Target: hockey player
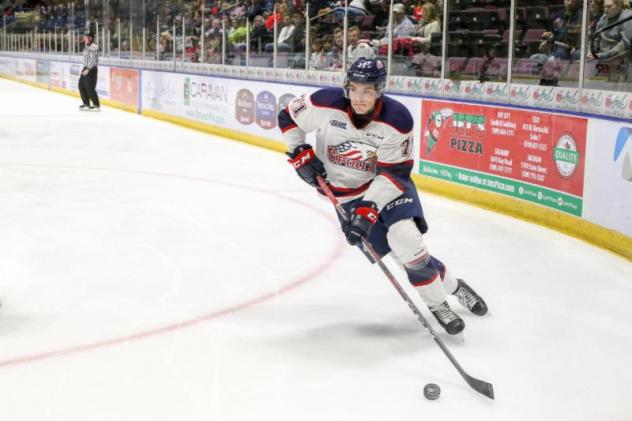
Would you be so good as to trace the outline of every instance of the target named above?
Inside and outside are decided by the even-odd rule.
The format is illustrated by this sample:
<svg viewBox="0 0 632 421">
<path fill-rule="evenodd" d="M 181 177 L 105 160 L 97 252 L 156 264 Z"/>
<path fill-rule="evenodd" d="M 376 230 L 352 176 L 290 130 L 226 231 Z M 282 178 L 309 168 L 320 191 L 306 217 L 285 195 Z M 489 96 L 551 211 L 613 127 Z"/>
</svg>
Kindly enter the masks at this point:
<svg viewBox="0 0 632 421">
<path fill-rule="evenodd" d="M 385 65 L 377 59 L 360 58 L 349 67 L 343 88 L 323 88 L 308 96 L 295 97 L 279 114 L 279 126 L 287 143 L 289 160 L 301 178 L 313 187 L 318 187 L 316 176 L 321 175 L 334 194 L 338 197 L 349 216 L 349 222 L 340 221 L 342 229 L 350 245 L 360 245 L 363 238 L 367 239 L 380 256 L 386 256 L 390 251 L 406 272 L 410 283 L 414 286 L 441 326 L 450 334 L 457 334 L 465 328 L 463 320 L 453 312 L 446 299 L 447 294 L 454 294 L 460 303 L 477 316 L 487 314 L 487 306 L 483 299 L 461 279 L 456 279 L 441 261 L 429 254 L 423 235 L 428 229 L 416 189 L 410 177 L 413 164 L 413 120 L 407 108 L 400 103 L 382 94 L 386 79 Z M 315 149 L 305 141 L 305 133 L 316 131 Z"/>
</svg>

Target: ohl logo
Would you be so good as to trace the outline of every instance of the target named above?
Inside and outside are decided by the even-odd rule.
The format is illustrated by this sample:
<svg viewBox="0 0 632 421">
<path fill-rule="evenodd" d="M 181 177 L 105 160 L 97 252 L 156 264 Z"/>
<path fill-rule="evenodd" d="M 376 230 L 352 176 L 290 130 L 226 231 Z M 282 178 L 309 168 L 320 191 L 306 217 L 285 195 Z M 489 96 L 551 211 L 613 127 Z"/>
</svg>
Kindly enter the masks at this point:
<svg viewBox="0 0 632 421">
<path fill-rule="evenodd" d="M 626 144 L 632 145 L 632 128 L 624 127 L 619 130 L 616 141 L 614 150 L 613 161 L 617 162 L 622 155 L 624 154 L 621 174 L 623 179 L 629 182 L 632 182 L 632 147 L 629 147 L 627 152 L 623 154 Z"/>
</svg>

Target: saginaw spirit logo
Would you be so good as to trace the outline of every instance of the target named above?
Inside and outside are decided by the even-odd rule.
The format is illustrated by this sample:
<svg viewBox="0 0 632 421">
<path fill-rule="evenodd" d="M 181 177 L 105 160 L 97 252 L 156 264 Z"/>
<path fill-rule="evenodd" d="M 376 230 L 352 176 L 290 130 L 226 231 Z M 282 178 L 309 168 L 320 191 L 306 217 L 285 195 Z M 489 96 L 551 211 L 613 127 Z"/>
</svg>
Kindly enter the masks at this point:
<svg viewBox="0 0 632 421">
<path fill-rule="evenodd" d="M 443 108 L 443 109 L 432 112 L 429 117 L 426 130 L 424 134 L 424 143 L 426 147 L 426 157 L 430 155 L 437 144 L 445 133 L 449 134 L 449 148 L 455 150 L 466 153 L 481 155 L 483 154 L 483 141 L 485 134 L 485 116 L 472 114 L 456 113 L 451 108 Z"/>
<path fill-rule="evenodd" d="M 368 172 L 375 172 L 377 159 L 376 151 L 375 147 L 367 144 L 359 140 L 350 140 L 335 146 L 328 146 L 327 152 L 329 161 L 335 164 L 350 168 Z"/>
<path fill-rule="evenodd" d="M 554 149 L 554 156 L 553 158 L 556 164 L 556 168 L 561 177 L 568 178 L 572 176 L 578 166 L 580 154 L 579 154 L 575 140 L 570 134 L 566 133 L 559 138 Z"/>
</svg>

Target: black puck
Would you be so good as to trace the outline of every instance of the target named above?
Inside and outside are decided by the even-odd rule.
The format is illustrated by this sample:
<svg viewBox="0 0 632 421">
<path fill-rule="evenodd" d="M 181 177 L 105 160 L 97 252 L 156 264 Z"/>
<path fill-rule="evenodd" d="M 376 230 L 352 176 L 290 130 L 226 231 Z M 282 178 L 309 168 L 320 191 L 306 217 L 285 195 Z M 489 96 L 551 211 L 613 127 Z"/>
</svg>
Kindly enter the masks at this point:
<svg viewBox="0 0 632 421">
<path fill-rule="evenodd" d="M 435 400 L 439 398 L 441 391 L 440 387 L 436 384 L 432 383 L 430 383 L 424 386 L 423 392 L 426 399 L 431 400 Z"/>
</svg>

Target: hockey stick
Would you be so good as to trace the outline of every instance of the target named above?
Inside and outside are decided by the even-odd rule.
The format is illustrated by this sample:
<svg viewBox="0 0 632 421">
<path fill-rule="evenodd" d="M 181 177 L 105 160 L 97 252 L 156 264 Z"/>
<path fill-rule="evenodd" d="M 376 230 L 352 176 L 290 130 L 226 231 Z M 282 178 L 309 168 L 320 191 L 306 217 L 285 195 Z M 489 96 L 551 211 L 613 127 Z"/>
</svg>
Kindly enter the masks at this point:
<svg viewBox="0 0 632 421">
<path fill-rule="evenodd" d="M 441 349 L 456 369 L 465 380 L 473 389 L 491 399 L 494 399 L 494 393 L 492 384 L 475 378 L 469 375 L 460 365 L 441 339 L 435 332 L 420 311 L 401 286 L 395 277 L 382 261 L 380 257 L 367 240 L 363 238 L 362 243 L 364 249 L 374 260 L 400 295 L 408 305 L 408 306 Z M 317 175 L 317 181 L 320 187 L 332 203 L 343 220 L 347 221 L 348 219 L 346 212 L 338 200 L 333 194 L 328 186 L 321 176 Z"/>
</svg>

